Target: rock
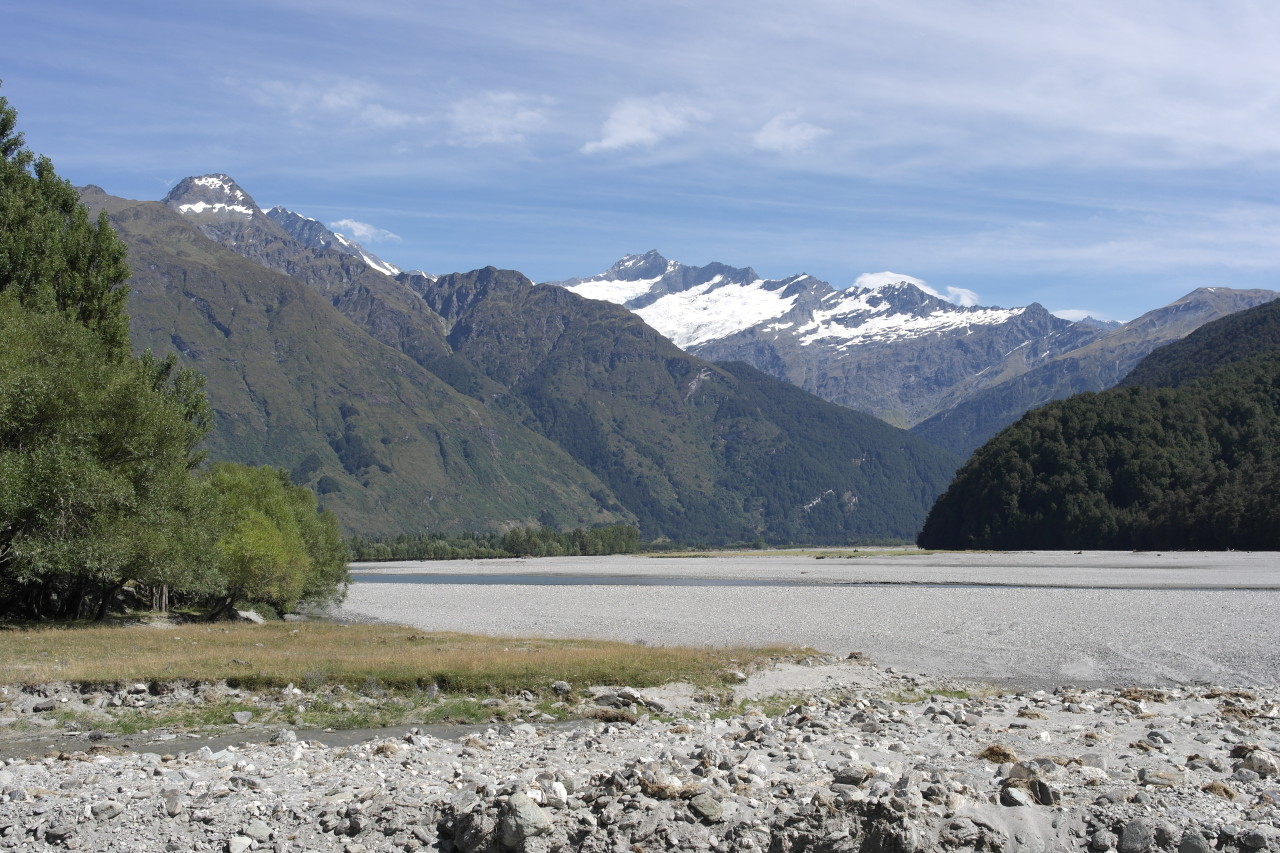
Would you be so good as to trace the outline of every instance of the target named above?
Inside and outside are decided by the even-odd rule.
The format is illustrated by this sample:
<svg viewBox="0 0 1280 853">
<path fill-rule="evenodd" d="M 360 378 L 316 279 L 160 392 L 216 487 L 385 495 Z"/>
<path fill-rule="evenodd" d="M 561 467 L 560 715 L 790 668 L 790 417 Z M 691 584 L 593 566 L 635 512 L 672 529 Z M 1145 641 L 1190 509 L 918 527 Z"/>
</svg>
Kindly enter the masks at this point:
<svg viewBox="0 0 1280 853">
<path fill-rule="evenodd" d="M 251 838 L 241 835 L 236 835 L 229 838 L 226 843 L 226 847 L 227 853 L 245 853 L 250 849 L 254 842 Z"/>
<path fill-rule="evenodd" d="M 252 712 L 246 711 L 236 711 L 231 715 L 234 722 L 240 725 L 246 725 L 253 719 L 254 715 Z"/>
<path fill-rule="evenodd" d="M 713 795 L 705 791 L 697 794 L 689 800 L 689 809 L 701 819 L 709 823 L 715 823 L 722 819 L 724 811 L 723 803 Z"/>
<path fill-rule="evenodd" d="M 549 833 L 552 828 L 552 822 L 546 813 L 525 794 L 518 792 L 510 796 L 498 828 L 499 840 L 503 847 L 513 850 L 519 847 L 528 839 Z"/>
<path fill-rule="evenodd" d="M 1239 768 L 1254 772 L 1260 777 L 1273 777 L 1280 776 L 1280 761 L 1275 754 L 1263 749 L 1256 749 L 1249 752 L 1240 763 Z"/>
<path fill-rule="evenodd" d="M 265 619 L 255 611 L 246 611 L 236 610 L 236 616 L 242 621 L 260 625 L 265 624 Z"/>
<path fill-rule="evenodd" d="M 1212 853 L 1214 847 L 1202 834 L 1195 830 L 1188 830 L 1183 836 L 1177 848 L 1177 853 Z"/>
<path fill-rule="evenodd" d="M 1152 847 L 1154 843 L 1154 831 L 1148 822 L 1140 818 L 1136 818 L 1124 824 L 1119 834 L 1117 846 L 1119 853 L 1147 853 Z"/>
<path fill-rule="evenodd" d="M 565 696 L 572 692 L 572 687 L 568 682 L 561 680 L 557 680 L 552 683 L 551 688 L 552 691 L 559 696 Z"/>
<path fill-rule="evenodd" d="M 124 807 L 119 803 L 113 800 L 107 800 L 93 804 L 90 809 L 90 812 L 95 819 L 104 821 L 113 819 L 123 813 Z"/>
<path fill-rule="evenodd" d="M 1100 853 L 1114 849 L 1118 841 L 1117 835 L 1107 830 L 1097 830 L 1091 837 L 1088 845 L 1090 850 Z"/>
<path fill-rule="evenodd" d="M 52 711 L 56 708 L 58 703 L 52 698 L 39 701 L 31 706 L 31 711 L 34 713 L 42 713 Z"/>
<path fill-rule="evenodd" d="M 264 844 L 270 840 L 271 834 L 271 829 L 262 820 L 254 820 L 247 825 L 242 831 L 243 835 L 248 837 L 257 842 Z"/>
<path fill-rule="evenodd" d="M 1250 830 L 1242 834 L 1238 838 L 1238 842 L 1242 848 L 1253 850 L 1265 850 L 1270 849 L 1271 833 L 1265 831 L 1259 828 Z"/>
<path fill-rule="evenodd" d="M 1009 807 L 1028 807 L 1036 805 L 1035 799 L 1029 791 L 1019 787 L 1007 786 L 1001 789 L 999 799 L 1001 805 Z"/>
<path fill-rule="evenodd" d="M 47 828 L 44 833 L 45 839 L 48 843 L 59 844 L 64 843 L 75 834 L 76 827 L 72 824 L 57 824 Z"/>
</svg>

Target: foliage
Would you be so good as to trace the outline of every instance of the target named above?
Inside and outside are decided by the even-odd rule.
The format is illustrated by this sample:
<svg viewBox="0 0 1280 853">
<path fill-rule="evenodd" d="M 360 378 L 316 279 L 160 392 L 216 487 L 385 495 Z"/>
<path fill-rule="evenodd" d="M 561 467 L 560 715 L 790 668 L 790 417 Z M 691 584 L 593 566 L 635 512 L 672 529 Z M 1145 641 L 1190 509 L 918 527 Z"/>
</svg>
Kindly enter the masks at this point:
<svg viewBox="0 0 1280 853">
<path fill-rule="evenodd" d="M 336 519 L 330 512 L 318 512 L 313 492 L 290 484 L 287 472 L 267 467 L 251 467 L 226 462 L 213 464 L 206 477 L 217 498 L 216 566 L 223 584 L 221 595 L 224 609 L 241 599 L 268 603 L 280 613 L 293 611 L 300 602 L 325 603 L 340 600 L 349 582 L 346 566 L 348 551 L 341 539 Z"/>
<path fill-rule="evenodd" d="M 0 601 L 4 610 L 35 616 L 76 617 L 91 611 L 101 615 L 110 597 L 127 582 L 196 584 L 197 571 L 186 571 L 205 562 L 192 518 L 200 515 L 200 497 L 189 477 L 207 421 L 198 377 L 147 356 L 139 359 L 113 359 L 104 340 L 59 312 L 39 314 L 21 306 L 11 294 L 0 295 L 0 414 Z"/>
<path fill-rule="evenodd" d="M 1097 394 L 1083 394 L 1030 412 L 979 450 L 934 507 L 917 541 L 924 548 L 969 548 L 1280 549 L 1280 497 L 1280 348 L 1272 347 L 1229 363 L 1226 367 L 1173 388 L 1127 387 Z"/>
<path fill-rule="evenodd" d="M 354 559 L 364 561 L 474 559 L 525 556 L 593 556 L 637 552 L 640 547 L 638 529 L 629 525 L 609 525 L 590 529 L 580 528 L 568 531 L 558 531 L 550 527 L 516 527 L 504 533 L 472 533 L 451 537 L 441 533 L 432 533 L 415 536 L 403 535 L 387 539 L 373 540 L 357 537 L 350 540 L 349 546 Z"/>
<path fill-rule="evenodd" d="M 228 602 L 249 595 L 283 606 L 302 600 L 329 600 L 340 594 L 346 579 L 345 554 L 333 517 L 317 514 L 313 495 L 290 486 L 280 472 L 216 469 L 204 480 L 192 474 L 204 456 L 197 450 L 213 422 L 201 375 L 169 358 L 129 353 L 125 250 L 103 215 L 93 225 L 72 186 L 57 177 L 49 161 L 27 152 L 15 130 L 16 113 L 0 98 L 0 555 L 0 615 L 33 618 L 102 618 L 125 586 L 172 589 L 180 599 Z"/>
<path fill-rule="evenodd" d="M 113 356 L 120 357 L 128 353 L 127 289 L 122 285 L 129 275 L 124 246 L 112 231 L 104 213 L 93 223 L 70 183 L 57 177 L 48 158 L 37 157 L 24 147 L 22 134 L 16 132 L 16 111 L 0 96 L 0 291 L 16 295 L 23 305 L 38 311 L 60 311 L 96 333 Z"/>
</svg>

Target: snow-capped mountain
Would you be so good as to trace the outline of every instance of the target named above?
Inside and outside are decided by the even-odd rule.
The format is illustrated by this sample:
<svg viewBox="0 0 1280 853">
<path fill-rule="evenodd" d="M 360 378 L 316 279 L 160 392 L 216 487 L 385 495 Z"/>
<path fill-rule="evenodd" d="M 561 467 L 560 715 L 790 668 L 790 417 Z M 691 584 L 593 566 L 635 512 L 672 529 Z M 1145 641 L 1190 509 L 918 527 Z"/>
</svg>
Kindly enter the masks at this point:
<svg viewBox="0 0 1280 853">
<path fill-rule="evenodd" d="M 779 280 L 764 280 L 752 269 L 713 264 L 696 268 L 669 261 L 655 251 L 625 257 L 609 270 L 591 278 L 554 282 L 584 297 L 623 304 L 678 345 L 689 350 L 754 329 L 781 337 L 793 337 L 802 347 L 829 340 L 842 350 L 863 342 L 885 342 L 1006 323 L 1028 309 L 961 307 L 948 302 L 906 278 L 873 287 L 839 290 L 804 273 Z"/>
<path fill-rule="evenodd" d="M 953 405 L 966 386 L 983 385 L 1011 371 L 1019 371 L 1098 332 L 1051 315 L 1039 305 L 1011 309 L 954 305 L 909 279 L 841 290 L 804 273 L 779 280 L 764 280 L 751 269 L 714 264 L 691 268 L 651 252 L 626 257 L 599 276 L 554 283 L 585 297 L 621 303 L 687 351 L 716 361 L 741 360 L 837 403 L 875 414 L 896 425 L 909 426 Z"/>
<path fill-rule="evenodd" d="M 277 205 L 266 212 L 266 216 L 303 244 L 316 248 L 329 249 L 360 258 L 372 269 L 393 277 L 402 273 L 400 269 L 372 254 L 359 243 L 342 234 L 331 230 L 319 221 L 299 214 Z"/>
<path fill-rule="evenodd" d="M 286 235 L 310 248 L 334 251 L 357 258 L 370 268 L 382 274 L 394 277 L 400 273 L 399 269 L 375 256 L 358 243 L 325 227 L 322 223 L 277 206 L 266 212 L 229 176 L 223 173 L 183 178 L 162 201 L 185 216 L 190 217 L 207 236 L 225 244 L 236 244 L 243 240 L 252 240 L 271 229 L 271 223 L 279 227 L 281 236 Z"/>
<path fill-rule="evenodd" d="M 686 351 L 712 361 L 742 361 L 836 403 L 869 412 L 896 425 L 910 427 L 930 420 L 929 439 L 964 454 L 1030 407 L 1080 391 L 1108 388 L 1154 347 L 1188 333 L 1202 323 L 1277 297 L 1274 292 L 1205 288 L 1121 327 L 1088 318 L 1074 322 L 1054 316 L 1038 304 L 1015 308 L 954 305 L 916 279 L 871 275 L 874 285 L 837 290 L 825 282 L 803 274 L 777 280 L 764 280 L 751 269 L 715 264 L 691 268 L 653 252 L 625 257 L 599 276 L 551 283 L 583 296 L 623 304 Z M 965 411 L 965 416 L 944 421 L 942 414 Z M 1037 378 L 1027 391 L 1022 376 Z M 941 436 L 939 428 L 962 434 Z"/>
</svg>

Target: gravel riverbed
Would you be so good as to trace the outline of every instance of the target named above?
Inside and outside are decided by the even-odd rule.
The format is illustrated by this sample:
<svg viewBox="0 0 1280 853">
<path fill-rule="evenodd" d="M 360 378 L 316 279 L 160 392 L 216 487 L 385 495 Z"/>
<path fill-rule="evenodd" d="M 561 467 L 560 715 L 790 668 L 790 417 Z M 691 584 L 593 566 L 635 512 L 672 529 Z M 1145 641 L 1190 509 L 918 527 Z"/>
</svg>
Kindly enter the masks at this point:
<svg viewBox="0 0 1280 853">
<path fill-rule="evenodd" d="M 246 743 L 189 743 L 174 737 L 134 751 L 68 734 L 46 753 L 9 757 L 0 768 L 0 849 L 362 853 L 423 850 L 492 853 L 694 851 L 796 853 L 1112 850 L 1128 853 L 1280 850 L 1280 692 L 1277 685 L 1277 577 L 1269 558 L 1252 555 L 965 555 L 961 558 L 895 557 L 883 563 L 799 558 L 780 562 L 611 559 L 461 564 L 458 573 L 702 573 L 717 577 L 792 579 L 786 587 L 498 586 L 402 583 L 358 584 L 340 616 L 494 634 L 600 636 L 657 643 L 796 643 L 837 653 L 751 675 L 730 702 L 677 685 L 646 691 L 619 685 L 560 685 L 566 700 L 605 717 L 562 727 L 538 720 L 532 701 L 514 700 L 515 719 L 459 734 L 397 729 L 362 742 L 326 746 L 302 732 L 245 728 Z M 200 702 L 227 688 L 128 684 L 110 698 L 56 684 L 4 690 L 5 713 L 31 718 L 61 704 Z M 264 704 L 305 701 L 296 691 L 252 698 Z M 382 567 L 381 572 L 442 571 L 442 565 Z"/>
<path fill-rule="evenodd" d="M 752 646 L 783 643 L 839 654 L 861 650 L 877 662 L 939 677 L 951 676 L 1019 686 L 1177 684 L 1271 685 L 1280 681 L 1280 558 L 1273 554 L 1218 553 L 1040 552 L 987 554 L 899 555 L 833 559 L 782 556 L 686 558 L 622 557 L 358 564 L 355 571 L 405 577 L 406 583 L 356 583 L 340 615 L 354 619 L 382 619 L 425 629 L 519 636 L 591 637 L 670 645 Z M 478 575 L 608 576 L 614 578 L 698 577 L 716 581 L 785 582 L 794 586 L 489 585 L 410 582 L 414 573 Z"/>
</svg>

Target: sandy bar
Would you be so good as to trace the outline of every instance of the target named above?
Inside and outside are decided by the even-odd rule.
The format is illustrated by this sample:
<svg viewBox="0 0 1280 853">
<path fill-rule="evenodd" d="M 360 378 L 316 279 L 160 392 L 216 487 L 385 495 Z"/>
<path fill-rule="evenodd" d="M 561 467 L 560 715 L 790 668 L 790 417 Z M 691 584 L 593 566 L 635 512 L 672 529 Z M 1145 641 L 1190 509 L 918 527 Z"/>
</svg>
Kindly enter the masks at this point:
<svg viewBox="0 0 1280 853">
<path fill-rule="evenodd" d="M 1213 553 L 1046 552 L 1034 553 L 903 555 L 819 559 L 797 556 L 683 558 L 622 556 L 618 557 L 354 564 L 353 572 L 489 575 L 518 574 L 602 575 L 793 581 L 797 586 L 548 586 L 471 584 L 355 583 L 339 617 L 384 620 L 422 628 L 525 637 L 586 637 L 669 645 L 722 646 L 798 645 L 840 654 L 861 650 L 878 663 L 927 674 L 1032 686 L 1210 683 L 1240 686 L 1280 684 L 1280 556 L 1273 554 Z"/>
</svg>

